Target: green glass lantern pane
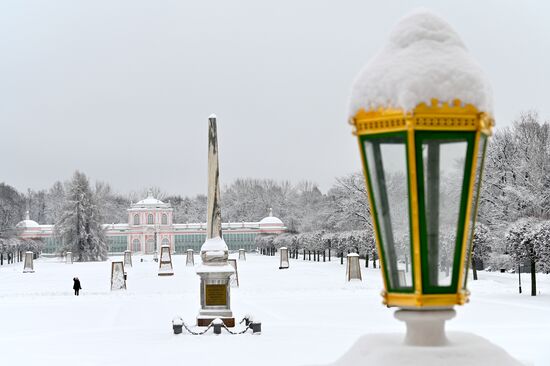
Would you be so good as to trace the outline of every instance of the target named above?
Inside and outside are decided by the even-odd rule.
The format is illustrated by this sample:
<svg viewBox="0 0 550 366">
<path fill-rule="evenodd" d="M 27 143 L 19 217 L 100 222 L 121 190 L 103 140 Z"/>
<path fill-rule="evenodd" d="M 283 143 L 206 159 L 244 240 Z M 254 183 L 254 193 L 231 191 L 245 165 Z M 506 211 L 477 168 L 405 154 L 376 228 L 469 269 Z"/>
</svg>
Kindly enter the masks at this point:
<svg viewBox="0 0 550 366">
<path fill-rule="evenodd" d="M 411 259 L 410 227 L 409 214 L 409 193 L 407 167 L 407 148 L 406 139 L 404 135 L 370 139 L 365 141 L 365 151 L 367 163 L 367 171 L 372 189 L 374 205 L 374 212 L 377 218 L 377 224 L 386 276 L 390 290 L 412 290 L 413 283 Z"/>
<path fill-rule="evenodd" d="M 455 260 L 457 249 L 457 234 L 459 227 L 459 217 L 462 199 L 465 166 L 468 144 L 467 139 L 439 139 L 435 137 L 422 140 L 422 154 L 425 216 L 427 268 L 428 274 L 428 287 L 446 287 L 451 286 L 453 277 L 453 266 L 457 264 Z"/>
<path fill-rule="evenodd" d="M 468 233 L 468 237 L 466 243 L 467 247 L 466 260 L 464 267 L 464 277 L 463 288 L 466 289 L 469 270 L 471 264 L 473 239 L 475 231 L 475 224 L 477 216 L 480 191 L 483 169 L 486 147 L 487 138 L 483 133 L 480 137 L 476 166 L 476 171 L 471 205 L 469 218 Z"/>
</svg>

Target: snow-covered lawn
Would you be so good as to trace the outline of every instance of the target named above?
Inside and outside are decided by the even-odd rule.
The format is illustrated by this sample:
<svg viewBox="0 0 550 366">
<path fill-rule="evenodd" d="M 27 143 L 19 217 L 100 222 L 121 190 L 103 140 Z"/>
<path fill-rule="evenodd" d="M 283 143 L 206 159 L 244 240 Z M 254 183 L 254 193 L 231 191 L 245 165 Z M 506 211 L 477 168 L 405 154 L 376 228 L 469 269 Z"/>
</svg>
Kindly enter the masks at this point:
<svg viewBox="0 0 550 366">
<path fill-rule="evenodd" d="M 363 269 L 363 283 L 344 283 L 345 269 L 338 260 L 322 263 L 290 259 L 290 269 L 278 271 L 278 258 L 248 254 L 246 262 L 238 261 L 240 288 L 232 288 L 232 308 L 238 321 L 248 312 L 262 321 L 262 335 L 256 337 L 251 334 L 232 336 L 224 332 L 220 335 L 191 336 L 187 334 L 173 335 L 171 321 L 176 314 L 182 316 L 186 323 L 193 323 L 199 307 L 199 278 L 191 267 L 185 267 L 185 256 L 174 256 L 174 277 L 157 277 L 157 264 L 148 256 L 141 263 L 138 257 L 133 257 L 134 267 L 128 270 L 128 291 L 113 293 L 109 291 L 110 262 L 65 264 L 55 259 L 40 259 L 35 262 L 35 273 L 22 274 L 22 264 L 0 267 L 0 365 L 147 365 L 192 364 L 215 365 L 224 361 L 226 365 L 295 365 L 322 364 L 334 361 L 352 346 L 361 335 L 369 333 L 404 332 L 404 325 L 393 318 L 393 311 L 381 305 L 381 279 L 378 269 Z M 448 323 L 448 329 L 473 332 L 494 342 L 522 361 L 541 366 L 550 365 L 550 275 L 538 275 L 539 297 L 530 297 L 529 275 L 522 275 L 524 294 L 517 294 L 517 275 L 480 272 L 480 281 L 470 281 L 471 303 L 457 309 L 457 317 Z M 80 277 L 83 289 L 79 298 L 72 294 L 72 279 L 75 275 Z"/>
</svg>

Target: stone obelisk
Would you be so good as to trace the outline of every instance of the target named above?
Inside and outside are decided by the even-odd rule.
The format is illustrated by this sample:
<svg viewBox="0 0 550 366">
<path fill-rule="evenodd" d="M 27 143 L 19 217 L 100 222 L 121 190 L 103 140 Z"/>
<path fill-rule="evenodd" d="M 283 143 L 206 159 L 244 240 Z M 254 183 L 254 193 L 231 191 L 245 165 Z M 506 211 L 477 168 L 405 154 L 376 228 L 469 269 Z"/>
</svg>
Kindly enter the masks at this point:
<svg viewBox="0 0 550 366">
<path fill-rule="evenodd" d="M 220 318 L 227 327 L 234 327 L 235 321 L 230 306 L 230 276 L 234 273 L 234 269 L 228 262 L 228 248 L 222 236 L 221 221 L 218 148 L 216 115 L 211 115 L 208 119 L 208 188 L 207 211 L 207 237 L 205 243 L 201 246 L 200 255 L 203 263 L 197 267 L 196 272 L 200 277 L 200 292 L 201 308 L 197 317 L 197 326 L 208 326 L 216 318 Z"/>
</svg>

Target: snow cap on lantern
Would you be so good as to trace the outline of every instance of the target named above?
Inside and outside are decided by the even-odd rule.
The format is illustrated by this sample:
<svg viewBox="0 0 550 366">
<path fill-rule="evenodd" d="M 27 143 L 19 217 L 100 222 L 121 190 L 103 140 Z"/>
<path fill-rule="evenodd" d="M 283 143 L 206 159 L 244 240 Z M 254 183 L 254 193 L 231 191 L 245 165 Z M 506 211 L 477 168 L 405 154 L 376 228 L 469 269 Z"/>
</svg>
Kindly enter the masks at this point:
<svg viewBox="0 0 550 366">
<path fill-rule="evenodd" d="M 413 13 L 401 19 L 391 33 L 387 44 L 365 67 L 360 73 L 353 84 L 349 107 L 349 117 L 354 117 L 361 110 L 368 111 L 383 108 L 401 109 L 407 112 L 412 110 L 420 103 L 430 104 L 433 99 L 450 104 L 457 99 L 463 103 L 473 105 L 480 111 L 492 114 L 493 105 L 491 88 L 489 83 L 484 76 L 480 65 L 473 59 L 459 36 L 446 21 L 430 12 L 422 10 Z"/>
</svg>

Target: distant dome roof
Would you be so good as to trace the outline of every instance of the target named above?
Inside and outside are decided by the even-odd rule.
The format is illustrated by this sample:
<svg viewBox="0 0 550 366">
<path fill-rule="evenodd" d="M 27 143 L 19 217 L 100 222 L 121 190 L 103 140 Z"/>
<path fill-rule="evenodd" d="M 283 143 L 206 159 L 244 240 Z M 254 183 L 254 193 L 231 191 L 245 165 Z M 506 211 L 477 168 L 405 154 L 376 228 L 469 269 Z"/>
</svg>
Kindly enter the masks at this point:
<svg viewBox="0 0 550 366">
<path fill-rule="evenodd" d="M 271 207 L 270 209 L 269 216 L 262 219 L 259 223 L 262 226 L 283 226 L 283 222 L 278 218 L 273 216 Z"/>
<path fill-rule="evenodd" d="M 30 220 L 29 213 L 27 210 L 25 220 L 20 221 L 16 226 L 16 228 L 36 228 L 40 226 L 36 221 L 32 220 Z"/>
<path fill-rule="evenodd" d="M 137 205 L 164 205 L 164 202 L 161 201 L 153 197 L 151 190 L 150 192 L 149 190 L 147 198 L 144 199 L 138 202 L 137 201 Z"/>
</svg>

